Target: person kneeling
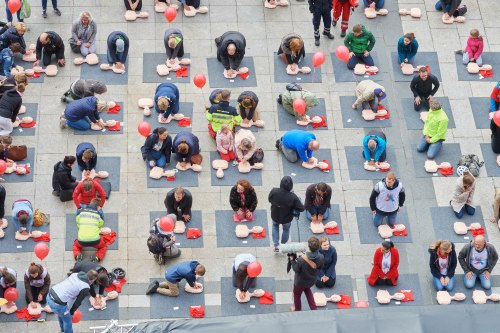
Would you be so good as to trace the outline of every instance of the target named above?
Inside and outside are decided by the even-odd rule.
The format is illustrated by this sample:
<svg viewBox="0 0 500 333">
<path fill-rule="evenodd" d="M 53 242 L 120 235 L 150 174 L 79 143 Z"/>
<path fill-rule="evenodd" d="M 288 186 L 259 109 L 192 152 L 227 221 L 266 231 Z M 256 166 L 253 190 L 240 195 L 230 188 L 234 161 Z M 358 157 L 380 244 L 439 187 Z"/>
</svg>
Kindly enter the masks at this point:
<svg viewBox="0 0 500 333">
<path fill-rule="evenodd" d="M 179 282 L 184 279 L 186 279 L 187 284 L 192 288 L 196 290 L 201 290 L 204 286 L 196 281 L 198 277 L 203 277 L 206 271 L 205 267 L 196 261 L 186 261 L 170 266 L 165 272 L 165 277 L 166 281 L 161 282 L 153 281 L 148 287 L 145 295 L 149 295 L 155 292 L 166 296 L 175 297 L 179 296 Z"/>
<path fill-rule="evenodd" d="M 399 254 L 398 250 L 394 247 L 394 243 L 391 241 L 384 241 L 381 245 L 376 251 L 374 255 L 373 263 L 373 267 L 370 275 L 368 278 L 368 283 L 372 286 L 379 285 L 396 286 L 399 275 L 398 271 L 399 261 Z"/>
<path fill-rule="evenodd" d="M 181 255 L 181 251 L 175 244 L 176 239 L 173 233 L 176 218 L 175 214 L 168 214 L 165 218 L 170 220 L 168 224 L 163 225 L 160 221 L 160 219 L 155 219 L 150 230 L 150 236 L 148 239 L 147 244 L 150 252 L 154 254 L 155 260 L 161 265 L 165 264 L 167 260 L 179 257 Z"/>
<path fill-rule="evenodd" d="M 98 262 L 102 261 L 107 251 L 108 246 L 104 239 L 100 234 L 100 230 L 104 224 L 103 216 L 98 210 L 98 205 L 100 204 L 100 200 L 96 198 L 91 200 L 90 204 L 84 208 L 80 208 L 76 217 L 76 222 L 78 230 L 78 236 L 73 245 L 73 253 L 75 260 L 79 261 L 83 259 L 82 249 L 85 247 L 93 247 L 97 249 L 97 252 L 93 255 L 91 260 L 94 262 Z"/>
</svg>

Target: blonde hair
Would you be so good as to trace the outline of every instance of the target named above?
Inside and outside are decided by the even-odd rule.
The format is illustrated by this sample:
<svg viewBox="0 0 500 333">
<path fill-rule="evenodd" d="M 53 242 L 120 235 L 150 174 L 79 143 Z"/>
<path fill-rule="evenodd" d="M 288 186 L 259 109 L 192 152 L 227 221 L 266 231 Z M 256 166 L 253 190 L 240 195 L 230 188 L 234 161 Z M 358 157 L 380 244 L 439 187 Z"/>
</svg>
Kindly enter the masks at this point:
<svg viewBox="0 0 500 333">
<path fill-rule="evenodd" d="M 434 99 L 432 100 L 431 100 L 429 104 L 430 104 L 430 108 L 433 110 L 437 110 L 441 109 L 441 105 L 439 101 L 435 99 Z"/>
<path fill-rule="evenodd" d="M 446 252 L 452 248 L 451 242 L 447 240 L 437 240 L 437 241 L 432 244 L 431 244 L 430 248 L 431 250 L 435 250 L 439 249 L 444 251 L 445 252 Z"/>
<path fill-rule="evenodd" d="M 92 21 L 92 17 L 90 13 L 87 11 L 83 11 L 82 13 L 81 11 L 80 17 L 79 15 L 80 20 L 85 17 L 88 18 L 89 21 Z"/>
<path fill-rule="evenodd" d="M 184 141 L 182 142 L 178 145 L 178 152 L 181 154 L 187 154 L 189 150 L 189 145 L 185 142 Z"/>
<path fill-rule="evenodd" d="M 26 85 L 28 84 L 28 78 L 25 73 L 15 73 L 13 77 L 16 83 L 16 84 L 23 83 Z"/>
<path fill-rule="evenodd" d="M 103 100 L 97 100 L 97 105 L 96 103 L 97 111 L 100 112 L 106 111 L 107 107 L 107 102 Z"/>
<path fill-rule="evenodd" d="M 482 35 L 481 37 L 480 33 L 478 29 L 472 29 L 470 32 L 470 36 L 474 38 L 478 38 L 478 39 L 482 40 Z"/>
<path fill-rule="evenodd" d="M 474 176 L 468 171 L 463 173 L 463 185 L 466 186 L 472 186 L 474 184 L 475 180 Z"/>
<path fill-rule="evenodd" d="M 330 241 L 328 237 L 326 236 L 322 236 L 319 238 L 320 246 L 325 242 L 328 242 L 330 246 Z"/>
<path fill-rule="evenodd" d="M 160 110 L 164 111 L 169 107 L 169 103 L 170 104 L 168 99 L 164 97 L 162 97 L 158 99 L 157 103 Z"/>
<path fill-rule="evenodd" d="M 24 34 L 27 30 L 27 25 L 23 22 L 19 22 L 14 25 L 17 32 L 20 33 L 21 33 L 21 30 Z"/>
</svg>

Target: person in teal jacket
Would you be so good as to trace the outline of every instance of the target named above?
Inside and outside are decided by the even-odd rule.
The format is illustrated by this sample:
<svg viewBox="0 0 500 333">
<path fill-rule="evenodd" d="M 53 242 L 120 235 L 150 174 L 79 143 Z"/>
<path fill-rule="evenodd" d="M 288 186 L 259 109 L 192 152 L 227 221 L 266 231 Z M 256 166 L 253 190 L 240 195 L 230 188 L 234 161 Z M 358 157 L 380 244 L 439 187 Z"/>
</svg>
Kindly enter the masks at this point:
<svg viewBox="0 0 500 333">
<path fill-rule="evenodd" d="M 413 64 L 414 58 L 417 53 L 419 45 L 415 37 L 414 33 L 408 33 L 399 39 L 397 49 L 398 47 L 398 57 L 400 66 L 406 63 Z"/>
<path fill-rule="evenodd" d="M 417 151 L 422 152 L 427 151 L 427 155 L 428 159 L 434 159 L 439 152 L 442 146 L 442 142 L 446 140 L 447 129 L 449 120 L 440 103 L 434 98 L 430 103 L 430 111 L 424 125 L 423 134 L 417 145 Z"/>
<path fill-rule="evenodd" d="M 319 150 L 320 145 L 316 137 L 313 133 L 301 130 L 292 130 L 285 133 L 282 138 L 276 141 L 276 148 L 282 151 L 283 154 L 288 161 L 294 163 L 300 158 L 304 162 L 309 163 L 313 162 L 312 156 L 313 152 Z"/>
<path fill-rule="evenodd" d="M 353 27 L 353 31 L 348 34 L 344 41 L 344 45 L 348 48 L 350 57 L 347 66 L 349 69 L 353 70 L 358 63 L 362 63 L 368 66 L 374 66 L 374 61 L 370 54 L 375 44 L 375 38 L 373 34 L 364 27 L 366 26 L 358 24 Z"/>
<path fill-rule="evenodd" d="M 382 131 L 378 130 L 372 130 L 364 137 L 363 142 L 363 155 L 366 161 L 372 166 L 375 162 L 386 162 L 386 146 L 387 140 L 385 135 Z"/>
</svg>

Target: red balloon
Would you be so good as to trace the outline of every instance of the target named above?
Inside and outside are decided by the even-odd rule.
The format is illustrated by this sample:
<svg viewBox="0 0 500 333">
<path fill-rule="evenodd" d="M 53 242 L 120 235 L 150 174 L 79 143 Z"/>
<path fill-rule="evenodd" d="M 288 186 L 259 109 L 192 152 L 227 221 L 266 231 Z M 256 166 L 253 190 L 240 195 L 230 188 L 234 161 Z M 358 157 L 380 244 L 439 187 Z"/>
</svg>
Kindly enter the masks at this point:
<svg viewBox="0 0 500 333">
<path fill-rule="evenodd" d="M 0 160 L 0 174 L 4 174 L 6 170 L 7 166 L 6 162 L 4 160 Z"/>
<path fill-rule="evenodd" d="M 73 315 L 72 318 L 72 323 L 76 323 L 75 324 L 81 321 L 82 317 L 82 315 L 81 311 L 77 309 Z"/>
<path fill-rule="evenodd" d="M 293 109 L 298 113 L 302 115 L 305 113 L 306 109 L 306 102 L 301 98 L 295 98 L 293 102 Z"/>
<path fill-rule="evenodd" d="M 10 287 L 11 288 L 7 288 L 4 293 L 4 298 L 9 302 L 14 302 L 17 300 L 18 296 L 18 292 L 16 288 Z"/>
<path fill-rule="evenodd" d="M 262 267 L 260 263 L 256 261 L 252 262 L 247 266 L 247 273 L 250 278 L 254 278 L 258 276 L 259 276 L 262 271 Z"/>
<path fill-rule="evenodd" d="M 160 228 L 164 231 L 168 232 L 172 232 L 174 229 L 175 222 L 168 216 L 164 216 L 160 218 Z"/>
<path fill-rule="evenodd" d="M 325 59 L 326 58 L 324 53 L 322 52 L 317 52 L 313 55 L 312 59 L 312 63 L 314 67 L 318 67 L 322 65 L 324 63 Z"/>
<path fill-rule="evenodd" d="M 11 13 L 12 14 L 16 13 L 21 7 L 21 3 L 20 0 L 9 0 L 7 4 L 8 8 Z"/>
<path fill-rule="evenodd" d="M 206 83 L 206 78 L 204 74 L 199 73 L 195 75 L 193 81 L 196 86 L 201 89 L 202 88 L 203 88 Z"/>
<path fill-rule="evenodd" d="M 348 62 L 349 58 L 349 51 L 347 47 L 343 45 L 341 45 L 337 47 L 335 52 L 337 57 L 341 60 L 345 62 Z"/>
<path fill-rule="evenodd" d="M 357 303 L 356 301 L 355 308 L 367 308 L 369 307 L 369 303 L 365 301 L 358 301 Z"/>
<path fill-rule="evenodd" d="M 498 126 L 500 127 L 500 111 L 496 111 L 494 114 L 493 119 L 494 123 Z"/>
<path fill-rule="evenodd" d="M 41 260 L 44 260 L 47 256 L 49 253 L 49 248 L 46 242 L 38 242 L 34 248 L 34 252 L 37 257 Z"/>
<path fill-rule="evenodd" d="M 169 7 L 165 10 L 164 15 L 166 19 L 169 23 L 173 21 L 176 17 L 177 13 L 176 9 L 173 8 L 173 7 Z"/>
<path fill-rule="evenodd" d="M 147 137 L 148 137 L 151 132 L 151 128 L 150 124 L 144 121 L 138 124 L 138 131 L 142 136 Z"/>
</svg>

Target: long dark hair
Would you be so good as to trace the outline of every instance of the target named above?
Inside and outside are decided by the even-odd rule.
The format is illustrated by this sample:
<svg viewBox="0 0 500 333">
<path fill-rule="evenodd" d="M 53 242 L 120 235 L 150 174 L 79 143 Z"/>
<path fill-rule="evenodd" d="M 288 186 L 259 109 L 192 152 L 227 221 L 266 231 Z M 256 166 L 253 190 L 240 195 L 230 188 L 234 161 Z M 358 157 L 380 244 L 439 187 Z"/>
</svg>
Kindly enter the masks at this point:
<svg viewBox="0 0 500 333">
<path fill-rule="evenodd" d="M 236 271 L 236 281 L 238 286 L 242 286 L 245 279 L 248 275 L 247 268 L 248 265 L 243 263 L 239 265 Z"/>
</svg>

